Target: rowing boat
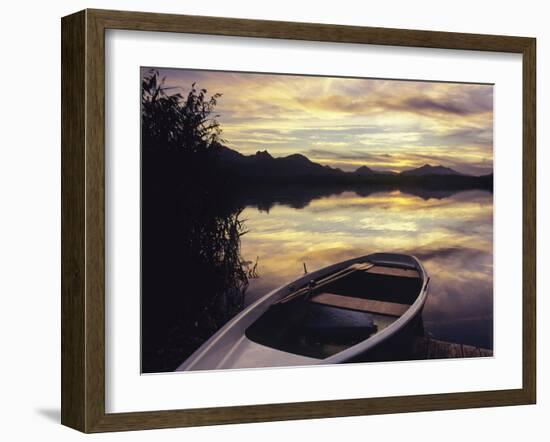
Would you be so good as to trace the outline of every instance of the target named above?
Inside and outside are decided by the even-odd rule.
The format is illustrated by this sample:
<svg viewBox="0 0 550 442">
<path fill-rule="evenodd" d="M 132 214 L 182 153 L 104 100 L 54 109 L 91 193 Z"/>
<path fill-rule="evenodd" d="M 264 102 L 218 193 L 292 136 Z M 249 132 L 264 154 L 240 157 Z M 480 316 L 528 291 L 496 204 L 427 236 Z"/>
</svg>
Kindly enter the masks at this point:
<svg viewBox="0 0 550 442">
<path fill-rule="evenodd" d="M 341 262 L 307 274 L 298 279 L 263 296 L 232 319 L 179 366 L 175 371 L 207 370 L 327 364 L 351 362 L 382 347 L 410 329 L 420 316 L 427 297 L 429 278 L 421 262 L 415 256 L 395 253 L 376 253 Z"/>
</svg>

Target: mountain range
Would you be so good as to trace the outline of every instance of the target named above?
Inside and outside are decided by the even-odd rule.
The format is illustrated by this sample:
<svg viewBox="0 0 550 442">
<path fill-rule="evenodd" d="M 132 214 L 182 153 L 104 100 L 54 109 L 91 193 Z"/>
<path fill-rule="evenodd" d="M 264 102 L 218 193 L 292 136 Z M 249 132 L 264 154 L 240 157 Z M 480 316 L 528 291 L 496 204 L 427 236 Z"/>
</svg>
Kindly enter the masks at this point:
<svg viewBox="0 0 550 442">
<path fill-rule="evenodd" d="M 284 157 L 273 157 L 266 151 L 259 151 L 252 155 L 244 155 L 234 150 L 223 146 L 218 149 L 218 157 L 222 166 L 223 167 L 241 176 L 252 177 L 302 177 L 343 176 L 346 174 L 342 170 L 321 165 L 310 160 L 306 156 L 299 154 L 294 154 Z"/>
<path fill-rule="evenodd" d="M 451 168 L 440 165 L 433 166 L 428 164 L 412 169 L 399 172 L 375 170 L 364 165 L 351 172 L 346 172 L 341 169 L 319 164 L 312 161 L 302 154 L 294 154 L 284 157 L 273 157 L 267 150 L 259 151 L 252 155 L 244 155 L 234 150 L 224 146 L 219 146 L 216 151 L 221 167 L 233 175 L 243 178 L 268 180 L 291 179 L 312 179 L 317 180 L 325 178 L 329 181 L 339 180 L 348 181 L 385 181 L 389 182 L 402 181 L 416 181 L 428 178 L 434 178 L 439 180 L 446 179 L 456 182 L 478 178 L 492 178 L 492 174 L 478 177 L 461 173 Z"/>
</svg>

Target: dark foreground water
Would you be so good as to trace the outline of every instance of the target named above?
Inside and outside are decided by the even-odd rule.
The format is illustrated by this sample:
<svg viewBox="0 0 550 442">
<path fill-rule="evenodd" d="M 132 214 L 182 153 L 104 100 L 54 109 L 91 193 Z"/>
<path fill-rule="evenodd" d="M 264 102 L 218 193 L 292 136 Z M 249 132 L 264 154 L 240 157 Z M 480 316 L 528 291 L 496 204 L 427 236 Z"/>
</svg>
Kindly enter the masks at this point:
<svg viewBox="0 0 550 442">
<path fill-rule="evenodd" d="M 247 233 L 241 239 L 242 256 L 248 261 L 257 263 L 258 278 L 251 280 L 245 299 L 246 305 L 269 291 L 302 275 L 304 262 L 310 271 L 350 258 L 375 252 L 397 252 L 414 254 L 423 262 L 430 276 L 430 294 L 423 313 L 424 328 L 433 338 L 493 349 L 493 194 L 486 191 L 472 190 L 455 193 L 451 192 L 418 191 L 409 192 L 397 190 L 365 193 L 350 190 L 298 201 L 294 198 L 285 200 L 284 196 L 266 207 L 251 201 L 241 215 L 246 224 Z"/>
</svg>

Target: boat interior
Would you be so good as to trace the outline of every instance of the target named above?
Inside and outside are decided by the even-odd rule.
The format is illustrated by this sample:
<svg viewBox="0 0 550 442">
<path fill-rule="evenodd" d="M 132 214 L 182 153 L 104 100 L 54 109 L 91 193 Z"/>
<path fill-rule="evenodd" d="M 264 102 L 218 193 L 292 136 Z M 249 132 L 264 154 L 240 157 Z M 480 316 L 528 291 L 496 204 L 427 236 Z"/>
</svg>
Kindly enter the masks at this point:
<svg viewBox="0 0 550 442">
<path fill-rule="evenodd" d="M 355 264 L 317 281 L 312 281 L 307 287 L 303 287 L 274 304 L 246 330 L 247 337 L 257 343 L 283 351 L 321 359 L 331 356 L 369 338 L 389 326 L 407 311 L 419 295 L 422 285 L 422 278 L 416 269 L 369 263 Z"/>
</svg>

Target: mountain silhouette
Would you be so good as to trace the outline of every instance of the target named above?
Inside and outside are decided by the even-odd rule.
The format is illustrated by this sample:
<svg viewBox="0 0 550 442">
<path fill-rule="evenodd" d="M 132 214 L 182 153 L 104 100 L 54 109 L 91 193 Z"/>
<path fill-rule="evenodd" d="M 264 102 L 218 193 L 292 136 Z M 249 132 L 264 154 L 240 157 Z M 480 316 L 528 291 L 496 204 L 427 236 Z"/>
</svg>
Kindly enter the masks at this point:
<svg viewBox="0 0 550 442">
<path fill-rule="evenodd" d="M 384 171 L 372 169 L 366 165 L 361 166 L 352 172 L 345 172 L 340 169 L 316 163 L 301 154 L 294 154 L 283 157 L 273 157 L 267 150 L 259 151 L 252 155 L 244 155 L 230 148 L 220 145 L 217 149 L 217 155 L 223 168 L 244 177 L 320 177 L 324 176 L 331 177 L 372 177 L 383 175 L 410 177 L 437 176 L 470 176 L 441 165 L 434 166 L 427 164 L 420 167 L 400 172 Z"/>
<path fill-rule="evenodd" d="M 386 175 L 397 175 L 397 173 L 392 171 L 382 171 L 371 169 L 370 167 L 366 166 L 360 166 L 360 167 L 356 169 L 353 173 L 354 175 L 361 176 L 370 176 L 383 174 Z"/>
<path fill-rule="evenodd" d="M 377 172 L 366 166 L 362 166 L 360 167 L 354 171 L 355 174 L 364 176 L 369 175 L 375 174 Z"/>
<path fill-rule="evenodd" d="M 442 190 L 455 190 L 478 189 L 493 190 L 493 174 L 478 176 L 466 175 L 448 167 L 440 165 L 434 166 L 427 164 L 417 168 L 404 171 L 400 173 L 376 170 L 364 165 L 354 171 L 350 172 L 317 163 L 300 154 L 294 154 L 283 157 L 273 157 L 267 150 L 259 151 L 252 155 L 244 155 L 221 144 L 216 146 L 215 153 L 218 161 L 219 173 L 225 176 L 227 185 L 243 185 L 247 187 L 254 185 L 263 185 L 330 186 L 343 186 L 350 188 L 357 186 L 363 186 L 417 189 Z"/>
<path fill-rule="evenodd" d="M 403 171 L 401 174 L 407 176 L 407 175 L 412 176 L 442 175 L 465 175 L 452 169 L 441 165 L 436 166 L 432 166 L 428 164 L 426 164 L 418 168 Z"/>
<path fill-rule="evenodd" d="M 344 176 L 346 173 L 339 169 L 321 165 L 310 160 L 306 156 L 299 154 L 294 154 L 284 157 L 273 158 L 267 151 L 259 151 L 252 155 L 244 155 L 224 146 L 220 146 L 217 153 L 222 168 L 238 176 L 245 177 L 277 178 L 300 177 L 331 177 Z"/>
</svg>

